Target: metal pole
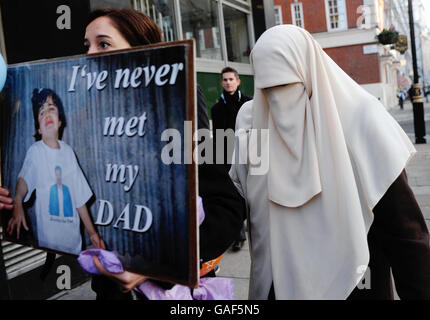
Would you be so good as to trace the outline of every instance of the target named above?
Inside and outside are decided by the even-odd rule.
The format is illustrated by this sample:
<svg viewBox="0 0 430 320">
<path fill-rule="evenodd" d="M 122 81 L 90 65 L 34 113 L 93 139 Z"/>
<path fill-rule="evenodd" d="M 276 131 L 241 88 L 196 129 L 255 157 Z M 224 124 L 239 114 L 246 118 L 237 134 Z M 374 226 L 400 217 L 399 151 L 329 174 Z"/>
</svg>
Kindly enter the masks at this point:
<svg viewBox="0 0 430 320">
<path fill-rule="evenodd" d="M 414 124 L 416 144 L 422 144 L 426 143 L 425 134 L 426 136 L 426 131 L 424 117 L 424 112 L 423 101 L 419 82 L 419 78 L 417 62 L 416 54 L 415 35 L 414 26 L 413 11 L 412 0 L 408 0 L 409 21 L 410 29 L 411 44 L 413 65 L 414 81 L 412 92 L 413 113 L 414 117 Z"/>
</svg>

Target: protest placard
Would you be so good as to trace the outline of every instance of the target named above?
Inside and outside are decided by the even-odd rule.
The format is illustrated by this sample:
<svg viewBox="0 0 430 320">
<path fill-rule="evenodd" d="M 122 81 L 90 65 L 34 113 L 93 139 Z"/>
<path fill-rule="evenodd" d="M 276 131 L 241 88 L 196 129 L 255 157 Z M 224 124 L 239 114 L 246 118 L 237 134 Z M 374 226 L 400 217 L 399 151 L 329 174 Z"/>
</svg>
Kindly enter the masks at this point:
<svg viewBox="0 0 430 320">
<path fill-rule="evenodd" d="M 2 94 L 1 119 L 1 156 L 2 184 L 10 189 L 13 195 L 23 194 L 22 204 L 29 231 L 21 228 L 19 241 L 15 227 L 13 234 L 5 233 L 7 240 L 53 251 L 77 255 L 85 245 L 91 245 L 90 236 L 95 228 L 109 250 L 114 251 L 128 270 L 165 280 L 195 286 L 198 280 L 198 228 L 196 222 L 197 195 L 196 182 L 196 166 L 185 150 L 193 148 L 192 133 L 196 125 L 194 53 L 192 40 L 155 45 L 95 56 L 81 56 L 13 65 L 9 67 L 6 85 Z M 182 139 L 178 142 L 163 138 L 167 132 L 176 132 Z M 3 219 L 3 229 L 7 231 L 9 219 Z M 171 151 L 179 148 L 181 154 Z"/>
</svg>

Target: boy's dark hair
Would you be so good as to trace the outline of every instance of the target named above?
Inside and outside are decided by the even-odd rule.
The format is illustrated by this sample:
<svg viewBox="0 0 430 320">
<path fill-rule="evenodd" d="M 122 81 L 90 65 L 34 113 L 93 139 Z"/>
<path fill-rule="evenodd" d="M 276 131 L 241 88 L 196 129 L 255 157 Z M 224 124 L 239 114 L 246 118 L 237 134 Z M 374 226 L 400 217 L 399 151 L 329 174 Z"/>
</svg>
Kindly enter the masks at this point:
<svg viewBox="0 0 430 320">
<path fill-rule="evenodd" d="M 94 20 L 100 17 L 109 17 L 116 28 L 132 47 L 134 46 L 145 45 L 161 42 L 161 31 L 157 24 L 149 17 L 141 12 L 131 9 L 126 8 L 122 9 L 106 8 L 102 9 L 97 9 L 91 12 L 88 19 L 87 26 Z"/>
<path fill-rule="evenodd" d="M 36 141 L 38 141 L 42 138 L 38 131 L 39 129 L 39 123 L 38 119 L 39 111 L 41 107 L 46 101 L 48 97 L 51 97 L 58 110 L 59 118 L 61 125 L 59 129 L 59 138 L 61 140 L 64 129 L 66 126 L 66 120 L 65 116 L 64 109 L 62 102 L 58 95 L 51 89 L 43 88 L 37 89 L 37 88 L 33 90 L 33 94 L 31 99 L 33 108 L 34 123 L 35 127 L 35 132 L 34 136 Z"/>
<path fill-rule="evenodd" d="M 226 68 L 222 69 L 221 73 L 221 77 L 222 77 L 224 73 L 230 73 L 228 72 L 234 73 L 237 79 L 239 79 L 239 75 L 237 71 L 238 70 L 233 69 L 235 68 L 229 67 L 224 67 Z"/>
</svg>

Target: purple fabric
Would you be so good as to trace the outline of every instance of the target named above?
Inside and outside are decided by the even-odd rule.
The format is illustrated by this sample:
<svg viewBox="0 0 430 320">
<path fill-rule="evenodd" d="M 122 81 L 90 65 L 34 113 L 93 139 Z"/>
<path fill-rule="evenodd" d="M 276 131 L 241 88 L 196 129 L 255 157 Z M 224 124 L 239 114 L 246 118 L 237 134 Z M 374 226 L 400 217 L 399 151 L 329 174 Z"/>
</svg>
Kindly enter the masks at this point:
<svg viewBox="0 0 430 320">
<path fill-rule="evenodd" d="M 205 214 L 203 204 L 202 199 L 199 195 L 198 197 L 198 217 L 199 225 L 201 225 L 201 224 L 205 218 Z"/>
<path fill-rule="evenodd" d="M 120 261 L 115 254 L 109 251 L 104 250 L 100 249 L 91 249 L 81 252 L 78 258 L 78 261 L 83 269 L 87 272 L 91 274 L 100 274 L 93 262 L 92 256 L 97 256 L 103 265 L 106 270 L 112 273 L 120 273 L 124 272 L 123 266 Z M 203 206 L 202 198 L 198 195 L 198 217 L 199 225 L 202 223 L 205 217 L 205 214 Z"/>
<path fill-rule="evenodd" d="M 171 290 L 166 290 L 158 286 L 149 280 L 145 281 L 138 287 L 134 289 L 139 291 L 145 295 L 149 300 L 232 300 L 234 284 L 232 279 L 226 278 L 213 278 L 209 277 L 200 279 L 199 287 L 193 290 L 183 285 L 175 285 Z M 92 257 L 97 256 L 107 271 L 116 274 L 124 272 L 121 262 L 116 255 L 112 252 L 100 249 L 88 249 L 79 254 L 78 261 L 83 269 L 90 274 L 100 274 L 94 264 Z M 198 197 L 198 217 L 199 225 L 203 222 L 205 215 L 201 197 Z"/>
<path fill-rule="evenodd" d="M 233 279 L 228 278 L 214 277 L 209 277 L 200 279 L 200 283 L 198 288 L 194 289 L 193 296 L 195 300 L 232 300 L 234 295 L 234 284 Z"/>
<path fill-rule="evenodd" d="M 120 261 L 114 253 L 106 250 L 98 249 L 89 249 L 81 252 L 78 258 L 78 261 L 83 269 L 87 272 L 91 274 L 100 274 L 100 273 L 95 266 L 92 257 L 97 256 L 107 271 L 113 273 L 120 273 L 124 272 L 123 266 Z"/>
<path fill-rule="evenodd" d="M 199 287 L 191 291 L 191 289 L 182 285 L 175 285 L 171 290 L 166 290 L 161 288 L 149 280 L 144 282 L 134 290 L 136 290 L 142 293 L 150 300 L 233 300 L 234 286 L 233 279 L 225 278 L 215 278 L 209 277 L 200 279 Z"/>
</svg>

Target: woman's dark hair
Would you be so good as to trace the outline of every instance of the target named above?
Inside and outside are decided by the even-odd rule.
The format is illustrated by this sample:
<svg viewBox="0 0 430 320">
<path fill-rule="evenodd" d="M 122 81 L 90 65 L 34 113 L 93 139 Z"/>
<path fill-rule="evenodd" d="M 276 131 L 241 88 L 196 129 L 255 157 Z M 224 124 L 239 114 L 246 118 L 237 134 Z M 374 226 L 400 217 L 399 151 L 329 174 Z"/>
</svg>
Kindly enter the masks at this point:
<svg viewBox="0 0 430 320">
<path fill-rule="evenodd" d="M 135 46 L 144 45 L 161 42 L 161 31 L 157 24 L 148 16 L 135 10 L 126 8 L 122 9 L 105 8 L 101 9 L 97 9 L 91 12 L 87 24 L 87 26 L 94 20 L 100 17 L 109 17 L 116 28 L 129 43 L 131 47 Z"/>
<path fill-rule="evenodd" d="M 37 88 L 33 90 L 33 94 L 31 99 L 33 108 L 34 123 L 35 127 L 35 132 L 34 136 L 36 141 L 38 141 L 42 138 L 38 131 L 40 127 L 39 126 L 38 116 L 39 114 L 39 110 L 49 97 L 51 97 L 53 102 L 56 106 L 58 110 L 59 118 L 61 125 L 59 129 L 59 138 L 61 140 L 64 129 L 66 126 L 66 120 L 65 116 L 64 109 L 62 102 L 58 95 L 51 89 L 43 88 L 37 89 Z"/>
</svg>

